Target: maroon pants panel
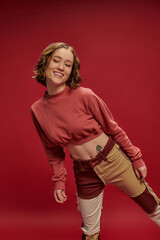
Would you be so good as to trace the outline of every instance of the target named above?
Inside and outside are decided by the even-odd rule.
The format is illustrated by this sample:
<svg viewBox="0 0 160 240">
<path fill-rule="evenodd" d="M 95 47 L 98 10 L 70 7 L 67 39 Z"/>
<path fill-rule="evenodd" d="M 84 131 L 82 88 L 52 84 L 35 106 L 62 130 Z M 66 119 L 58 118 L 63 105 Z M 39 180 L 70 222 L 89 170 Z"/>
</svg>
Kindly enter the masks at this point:
<svg viewBox="0 0 160 240">
<path fill-rule="evenodd" d="M 85 199 L 89 199 L 93 198 L 97 196 L 101 193 L 105 186 L 104 184 L 94 171 L 90 165 L 88 165 L 88 168 L 80 169 L 74 163 L 74 172 L 76 180 L 77 192 L 78 196 Z"/>
<path fill-rule="evenodd" d="M 105 160 L 108 153 L 109 153 L 115 144 L 115 141 L 110 137 L 102 151 L 98 153 L 95 157 L 89 160 L 83 160 L 81 159 L 77 160 L 77 159 L 73 161 L 74 165 L 73 167 L 76 180 L 77 192 L 78 196 L 85 199 L 89 199 L 93 198 L 97 196 L 101 193 L 105 186 L 105 185 L 95 172 L 93 169 L 93 167 L 100 163 L 104 158 Z"/>
</svg>

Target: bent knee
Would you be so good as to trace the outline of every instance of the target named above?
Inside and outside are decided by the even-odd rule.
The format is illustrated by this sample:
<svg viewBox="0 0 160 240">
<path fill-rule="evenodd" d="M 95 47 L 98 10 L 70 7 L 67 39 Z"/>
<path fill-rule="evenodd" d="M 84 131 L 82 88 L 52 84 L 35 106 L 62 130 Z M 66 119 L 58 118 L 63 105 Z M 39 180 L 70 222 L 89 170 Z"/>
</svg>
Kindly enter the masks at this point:
<svg viewBox="0 0 160 240">
<path fill-rule="evenodd" d="M 157 206 L 160 202 L 159 198 L 156 195 L 153 191 L 151 187 L 146 183 L 146 187 L 144 191 L 140 195 L 136 197 L 132 197 L 133 200 L 148 214 L 150 214 L 154 212 L 157 207 Z"/>
</svg>

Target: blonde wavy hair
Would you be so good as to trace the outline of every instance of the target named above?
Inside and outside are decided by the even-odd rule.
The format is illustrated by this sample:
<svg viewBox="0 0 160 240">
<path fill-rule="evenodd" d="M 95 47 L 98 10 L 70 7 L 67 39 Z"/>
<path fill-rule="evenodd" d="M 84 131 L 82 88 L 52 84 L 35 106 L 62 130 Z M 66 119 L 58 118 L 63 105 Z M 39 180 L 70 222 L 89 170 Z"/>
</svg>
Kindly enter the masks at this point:
<svg viewBox="0 0 160 240">
<path fill-rule="evenodd" d="M 61 48 L 70 49 L 73 54 L 74 59 L 71 73 L 67 81 L 66 80 L 66 85 L 67 85 L 71 88 L 77 88 L 80 84 L 82 81 L 79 72 L 80 66 L 80 62 L 73 48 L 74 47 L 72 47 L 65 43 L 58 42 L 56 43 L 52 43 L 45 48 L 42 53 L 36 65 L 35 64 L 34 73 L 35 75 L 32 77 L 35 79 L 40 83 L 45 86 L 46 86 L 45 70 L 46 70 L 51 60 L 53 54 L 57 49 Z"/>
</svg>

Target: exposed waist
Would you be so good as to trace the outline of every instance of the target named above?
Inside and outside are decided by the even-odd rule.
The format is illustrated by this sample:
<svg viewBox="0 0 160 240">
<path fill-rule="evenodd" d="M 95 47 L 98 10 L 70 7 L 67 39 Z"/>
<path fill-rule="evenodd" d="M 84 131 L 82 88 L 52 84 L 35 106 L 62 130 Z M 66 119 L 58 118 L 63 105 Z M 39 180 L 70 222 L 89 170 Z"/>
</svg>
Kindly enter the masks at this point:
<svg viewBox="0 0 160 240">
<path fill-rule="evenodd" d="M 74 161 L 74 166 L 79 168 L 80 167 L 83 165 L 83 168 L 86 164 L 86 166 L 90 166 L 93 167 L 99 163 L 100 161 L 105 160 L 106 160 L 106 156 L 107 156 L 114 146 L 115 144 L 115 142 L 110 136 L 109 139 L 106 144 L 102 151 L 99 152 L 95 157 L 88 160 L 80 159 L 75 159 L 71 156 Z"/>
<path fill-rule="evenodd" d="M 76 160 L 77 159 L 83 159 L 88 160 L 95 157 L 97 154 L 99 152 L 104 148 L 109 138 L 106 134 L 102 132 L 99 136 L 96 137 L 91 140 L 84 143 L 80 145 L 78 145 L 67 147 L 69 151 L 72 158 Z"/>
</svg>

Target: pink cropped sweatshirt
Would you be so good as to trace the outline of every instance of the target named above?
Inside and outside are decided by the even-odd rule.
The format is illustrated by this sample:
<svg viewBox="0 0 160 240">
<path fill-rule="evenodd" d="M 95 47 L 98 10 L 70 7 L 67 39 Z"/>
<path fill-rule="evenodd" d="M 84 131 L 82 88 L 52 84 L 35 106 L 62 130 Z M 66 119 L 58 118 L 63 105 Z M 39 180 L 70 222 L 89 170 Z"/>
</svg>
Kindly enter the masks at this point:
<svg viewBox="0 0 160 240">
<path fill-rule="evenodd" d="M 103 132 L 108 135 L 110 135 L 123 150 L 133 163 L 135 169 L 145 165 L 140 155 L 142 155 L 140 149 L 134 146 L 129 139 L 126 134 L 118 125 L 115 121 L 110 111 L 107 106 L 100 97 L 98 97 L 90 88 L 79 87 L 72 90 L 68 85 L 64 90 L 57 94 L 53 95 L 47 95 L 47 93 L 31 106 L 31 112 L 34 123 L 41 139 L 49 162 L 53 169 L 53 177 L 52 179 L 55 183 L 55 189 L 65 189 L 66 171 L 64 164 L 65 155 L 64 148 L 68 146 L 79 145 L 97 137 Z"/>
</svg>

